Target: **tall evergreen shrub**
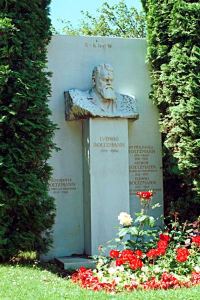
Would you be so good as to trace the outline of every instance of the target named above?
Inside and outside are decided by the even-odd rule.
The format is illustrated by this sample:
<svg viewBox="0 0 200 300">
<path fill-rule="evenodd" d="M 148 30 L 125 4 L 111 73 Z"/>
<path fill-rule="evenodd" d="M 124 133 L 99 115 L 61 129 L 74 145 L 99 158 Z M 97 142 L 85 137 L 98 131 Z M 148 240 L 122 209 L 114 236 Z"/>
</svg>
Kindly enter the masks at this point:
<svg viewBox="0 0 200 300">
<path fill-rule="evenodd" d="M 54 202 L 47 192 L 51 169 L 47 162 L 54 147 L 52 140 L 55 125 L 49 120 L 50 112 L 48 105 L 47 98 L 50 94 L 50 84 L 46 67 L 46 50 L 50 37 L 50 21 L 48 16 L 50 0 L 36 0 L 32 1 L 22 0 L 0 0 L 0 125 L 1 148 L 0 175 L 0 259 L 6 259 L 16 254 L 20 251 L 35 250 L 40 253 L 46 251 L 51 241 L 49 232 L 54 220 Z"/>
<path fill-rule="evenodd" d="M 164 148 L 165 194 L 166 204 L 166 208 L 170 209 L 170 203 L 182 210 L 184 217 L 190 217 L 200 214 L 200 5 L 199 1 L 189 0 L 142 0 L 147 16 L 148 38 L 148 57 L 151 67 L 151 73 L 153 81 L 152 87 L 151 98 L 158 107 L 160 112 L 160 125 L 163 136 Z"/>
</svg>

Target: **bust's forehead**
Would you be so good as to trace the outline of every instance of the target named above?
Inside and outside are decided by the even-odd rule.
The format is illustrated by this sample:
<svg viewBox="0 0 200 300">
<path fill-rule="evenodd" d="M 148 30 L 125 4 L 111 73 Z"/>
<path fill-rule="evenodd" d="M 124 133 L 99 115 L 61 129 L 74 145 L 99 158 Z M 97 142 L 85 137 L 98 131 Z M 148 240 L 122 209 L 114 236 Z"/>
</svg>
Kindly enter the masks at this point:
<svg viewBox="0 0 200 300">
<path fill-rule="evenodd" d="M 113 67 L 109 64 L 102 64 L 98 66 L 97 69 L 99 73 L 101 76 L 105 76 L 108 75 L 108 74 L 113 76 Z"/>
</svg>

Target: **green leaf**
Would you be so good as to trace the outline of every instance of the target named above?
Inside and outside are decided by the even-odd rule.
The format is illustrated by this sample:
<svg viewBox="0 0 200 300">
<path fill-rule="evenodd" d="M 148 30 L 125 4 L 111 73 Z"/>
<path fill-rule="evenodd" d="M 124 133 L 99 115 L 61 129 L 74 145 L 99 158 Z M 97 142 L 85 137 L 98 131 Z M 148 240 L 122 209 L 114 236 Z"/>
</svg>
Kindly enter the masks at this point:
<svg viewBox="0 0 200 300">
<path fill-rule="evenodd" d="M 118 232 L 119 237 L 123 237 L 129 232 L 129 228 L 122 228 L 119 232 L 119 234 Z"/>
<path fill-rule="evenodd" d="M 136 227 L 131 227 L 129 231 L 130 234 L 134 236 L 137 236 L 138 234 L 138 228 Z"/>
<path fill-rule="evenodd" d="M 150 227 L 154 227 L 155 225 L 155 221 L 154 217 L 150 216 L 149 219 L 149 223 Z"/>
</svg>

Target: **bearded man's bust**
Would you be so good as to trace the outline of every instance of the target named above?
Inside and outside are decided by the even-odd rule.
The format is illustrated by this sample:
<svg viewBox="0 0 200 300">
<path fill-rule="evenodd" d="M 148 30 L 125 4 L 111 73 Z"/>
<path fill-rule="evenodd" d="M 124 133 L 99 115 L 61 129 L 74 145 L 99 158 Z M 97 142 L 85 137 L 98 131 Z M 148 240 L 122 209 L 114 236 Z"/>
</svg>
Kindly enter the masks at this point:
<svg viewBox="0 0 200 300">
<path fill-rule="evenodd" d="M 111 65 L 107 64 L 101 64 L 95 67 L 93 71 L 92 76 L 93 87 L 89 90 L 83 91 L 76 89 L 72 89 L 65 93 L 66 105 L 66 120 L 84 119 L 90 117 L 106 117 L 111 118 L 115 117 L 124 118 L 138 118 L 138 114 L 136 105 L 136 101 L 135 97 L 121 94 L 115 92 L 113 86 L 114 73 Z"/>
</svg>

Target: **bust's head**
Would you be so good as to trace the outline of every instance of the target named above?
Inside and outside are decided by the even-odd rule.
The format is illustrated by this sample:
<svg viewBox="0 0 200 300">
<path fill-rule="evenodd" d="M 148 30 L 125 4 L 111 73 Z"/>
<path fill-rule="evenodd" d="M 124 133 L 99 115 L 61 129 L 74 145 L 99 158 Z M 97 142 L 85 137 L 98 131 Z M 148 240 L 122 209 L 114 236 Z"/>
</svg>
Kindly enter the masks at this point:
<svg viewBox="0 0 200 300">
<path fill-rule="evenodd" d="M 113 69 L 111 65 L 107 64 L 100 64 L 100 65 L 95 67 L 93 71 L 92 77 L 93 83 L 93 87 L 97 92 L 99 94 L 105 99 L 108 100 L 114 100 L 117 98 L 116 97 L 113 86 L 113 80 L 114 78 L 113 73 Z"/>
</svg>

